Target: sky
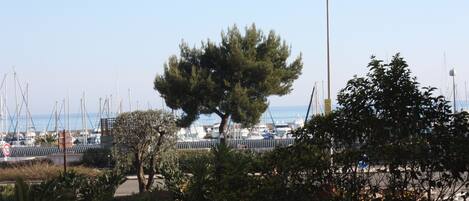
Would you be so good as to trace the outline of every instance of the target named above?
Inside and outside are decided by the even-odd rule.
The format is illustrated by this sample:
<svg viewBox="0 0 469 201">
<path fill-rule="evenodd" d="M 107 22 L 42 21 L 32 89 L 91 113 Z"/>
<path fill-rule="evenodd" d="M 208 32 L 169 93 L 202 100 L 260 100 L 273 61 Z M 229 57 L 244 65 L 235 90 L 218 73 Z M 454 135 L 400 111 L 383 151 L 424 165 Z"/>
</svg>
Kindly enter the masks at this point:
<svg viewBox="0 0 469 201">
<path fill-rule="evenodd" d="M 153 81 L 156 75 L 163 73 L 163 65 L 171 55 L 177 55 L 179 43 L 183 40 L 193 46 L 200 46 L 201 41 L 209 40 L 220 41 L 220 32 L 235 24 L 242 28 L 253 23 L 264 32 L 275 30 L 292 48 L 292 59 L 302 52 L 304 64 L 302 75 L 294 84 L 293 90 L 289 95 L 269 98 L 271 106 L 307 105 L 313 85 L 317 82 L 322 95 L 322 83 L 326 81 L 326 27 L 325 0 L 291 0 L 287 1 L 265 0 L 242 0 L 234 1 L 214 0 L 184 1 L 180 0 L 168 1 L 130 1 L 106 0 L 54 1 L 50 0 L 34 1 L 14 1 L 0 0 L 0 75 L 8 74 L 7 87 L 13 87 L 12 73 L 14 68 L 24 88 L 27 82 L 29 86 L 29 106 L 32 113 L 44 114 L 50 113 L 56 101 L 61 101 L 66 97 L 70 97 L 70 110 L 79 112 L 80 97 L 85 93 L 88 111 L 97 111 L 99 99 L 113 95 L 115 107 L 118 99 L 122 99 L 124 111 L 130 108 L 128 90 L 132 91 L 130 101 L 134 110 L 138 106 L 142 109 L 148 106 L 162 108 L 162 100 L 153 88 Z M 331 80 L 333 98 L 353 75 L 364 76 L 371 54 L 386 61 L 399 51 L 407 60 L 413 73 L 422 85 L 438 87 L 445 95 L 449 95 L 450 78 L 447 71 L 452 68 L 456 68 L 456 82 L 458 86 L 458 99 L 466 99 L 464 86 L 469 74 L 469 1 L 463 0 L 442 1 L 438 0 L 395 0 L 391 1 L 361 0 L 357 1 L 343 0 L 330 0 Z M 12 108 L 12 94 L 7 100 Z"/>
</svg>

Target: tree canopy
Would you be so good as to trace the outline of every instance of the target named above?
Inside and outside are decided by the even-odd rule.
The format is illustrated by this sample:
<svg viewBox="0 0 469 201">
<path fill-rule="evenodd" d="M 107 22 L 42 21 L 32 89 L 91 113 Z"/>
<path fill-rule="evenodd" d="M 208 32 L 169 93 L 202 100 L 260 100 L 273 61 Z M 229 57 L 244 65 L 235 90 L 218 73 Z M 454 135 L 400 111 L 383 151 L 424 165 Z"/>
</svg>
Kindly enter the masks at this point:
<svg viewBox="0 0 469 201">
<path fill-rule="evenodd" d="M 333 159 L 342 172 L 355 176 L 339 178 L 344 186 L 357 200 L 361 190 L 366 188 L 378 190 L 382 188 L 374 185 L 371 179 L 376 179 L 357 174 L 359 163 L 364 161 L 374 167 L 384 167 L 389 174 L 384 174 L 385 186 L 391 190 L 390 195 L 404 199 L 409 188 L 421 193 L 410 195 L 415 199 L 421 199 L 421 195 L 439 200 L 446 196 L 450 197 L 455 196 L 456 190 L 469 183 L 467 172 L 469 168 L 469 159 L 466 155 L 468 149 L 463 147 L 469 143 L 469 114 L 465 112 L 455 114 L 451 113 L 451 107 L 443 96 L 434 95 L 435 88 L 429 87 L 422 87 L 411 74 L 408 63 L 397 53 L 390 62 L 386 63 L 373 57 L 368 65 L 369 71 L 365 77 L 355 77 L 348 82 L 345 88 L 341 90 L 337 99 L 339 107 L 329 115 L 313 117 L 303 130 L 298 131 L 299 142 L 319 146 L 325 150 L 334 149 Z M 438 188 L 438 195 L 432 195 L 432 189 Z"/>
<path fill-rule="evenodd" d="M 203 42 L 200 48 L 190 48 L 184 41 L 180 45 L 180 56 L 171 56 L 164 66 L 164 74 L 155 76 L 154 87 L 161 95 L 169 107 L 173 109 L 181 109 L 184 113 L 179 122 L 181 126 L 188 126 L 202 114 L 216 114 L 221 118 L 220 133 L 224 133 L 229 117 L 233 122 L 240 123 L 246 126 L 251 126 L 258 123 L 259 119 L 268 106 L 267 97 L 271 95 L 285 95 L 292 90 L 293 81 L 299 77 L 303 65 L 301 55 L 289 63 L 290 47 L 274 31 L 270 31 L 268 35 L 257 29 L 255 25 L 245 28 L 245 33 L 241 34 L 238 28 L 234 26 L 221 34 L 221 43 L 216 43 L 209 40 Z"/>
<path fill-rule="evenodd" d="M 139 192 L 148 191 L 152 187 L 154 176 L 157 171 L 158 166 L 162 159 L 164 154 L 175 148 L 177 127 L 173 115 L 163 111 L 157 110 L 149 110 L 147 111 L 138 111 L 120 114 L 117 118 L 113 127 L 114 151 L 114 156 L 117 160 L 119 166 L 123 168 L 127 168 L 129 164 L 133 165 L 137 172 L 137 176 L 139 185 Z M 145 180 L 145 174 L 148 174 L 148 180 Z M 149 170 L 145 173 L 144 170 Z"/>
</svg>

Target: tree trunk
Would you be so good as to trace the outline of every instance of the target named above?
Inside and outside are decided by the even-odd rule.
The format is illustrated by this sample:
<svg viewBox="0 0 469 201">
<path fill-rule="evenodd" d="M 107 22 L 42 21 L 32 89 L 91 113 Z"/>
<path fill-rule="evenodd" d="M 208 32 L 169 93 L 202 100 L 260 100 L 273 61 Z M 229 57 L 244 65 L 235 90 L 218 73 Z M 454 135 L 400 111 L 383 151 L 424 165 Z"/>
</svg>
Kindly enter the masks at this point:
<svg viewBox="0 0 469 201">
<path fill-rule="evenodd" d="M 154 177 L 156 173 L 156 157 L 152 155 L 150 159 L 150 168 L 148 175 L 148 179 L 147 183 L 145 187 L 146 191 L 150 191 L 152 186 L 154 182 Z"/>
<path fill-rule="evenodd" d="M 226 138 L 227 138 L 226 134 L 228 119 L 229 115 L 226 114 L 221 117 L 221 121 L 219 129 L 220 137 L 220 143 L 222 144 L 226 144 Z"/>
<path fill-rule="evenodd" d="M 432 201 L 432 197 L 431 190 L 432 186 L 433 172 L 429 167 L 427 170 L 427 173 L 428 184 L 427 195 L 427 199 L 430 201 Z"/>
<path fill-rule="evenodd" d="M 145 192 L 145 188 L 146 184 L 144 172 L 143 161 L 141 159 L 140 154 L 136 154 L 135 164 L 137 169 L 137 177 L 138 181 L 139 191 L 141 193 Z"/>
</svg>

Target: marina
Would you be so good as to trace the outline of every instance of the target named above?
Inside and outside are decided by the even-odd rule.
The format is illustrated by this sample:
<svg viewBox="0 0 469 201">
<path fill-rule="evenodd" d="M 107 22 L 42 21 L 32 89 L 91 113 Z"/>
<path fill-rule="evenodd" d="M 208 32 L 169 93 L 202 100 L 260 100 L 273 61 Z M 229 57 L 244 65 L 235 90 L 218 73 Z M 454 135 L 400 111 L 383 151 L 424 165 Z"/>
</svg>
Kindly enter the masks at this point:
<svg viewBox="0 0 469 201">
<path fill-rule="evenodd" d="M 4 74 L 0 87 L 0 144 L 9 143 L 14 147 L 33 146 L 42 146 L 47 145 L 48 141 L 58 140 L 57 134 L 64 131 L 71 134 L 73 145 L 101 144 L 101 121 L 108 119 L 113 119 L 123 112 L 138 110 L 138 106 L 133 109 L 131 103 L 128 107 L 128 111 L 124 110 L 122 98 L 111 94 L 104 97 L 94 98 L 98 109 L 97 113 L 88 111 L 88 105 L 92 104 L 84 91 L 79 99 L 79 111 L 70 111 L 71 98 L 67 95 L 61 100 L 56 100 L 49 114 L 33 114 L 29 102 L 29 84 L 22 82 L 14 68 L 12 72 Z M 239 124 L 229 121 L 227 135 L 229 139 L 238 140 L 260 140 L 287 139 L 292 138 L 292 130 L 304 125 L 303 118 L 309 108 L 305 106 L 271 106 L 262 116 L 259 123 L 250 128 L 246 128 Z M 218 132 L 220 119 L 215 115 L 203 115 L 188 128 L 181 128 L 178 132 L 178 141 L 182 142 L 189 141 L 198 141 L 217 140 L 220 136 Z M 315 101 L 311 114 L 319 114 L 323 112 L 319 103 L 319 96 L 317 92 L 312 94 Z M 177 117 L 181 115 L 180 111 L 171 110 L 163 105 L 160 109 L 170 112 Z M 129 104 L 132 99 L 130 88 L 128 94 Z M 148 109 L 153 109 L 148 103 Z M 113 105 L 113 101 L 119 103 Z"/>
</svg>

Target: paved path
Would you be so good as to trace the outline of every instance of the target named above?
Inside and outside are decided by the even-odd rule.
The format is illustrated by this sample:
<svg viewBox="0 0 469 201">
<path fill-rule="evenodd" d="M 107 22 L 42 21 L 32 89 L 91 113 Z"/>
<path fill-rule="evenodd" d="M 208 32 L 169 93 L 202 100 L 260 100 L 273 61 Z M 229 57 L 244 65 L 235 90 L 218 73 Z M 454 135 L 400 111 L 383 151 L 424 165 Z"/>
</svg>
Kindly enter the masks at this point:
<svg viewBox="0 0 469 201">
<path fill-rule="evenodd" d="M 136 194 L 139 192 L 138 187 L 138 182 L 136 176 L 128 176 L 127 179 L 128 180 L 121 185 L 120 185 L 116 191 L 115 196 L 125 196 L 129 195 Z M 154 187 L 157 187 L 162 185 L 163 181 L 160 177 L 156 176 L 158 177 L 155 180 Z"/>
</svg>

